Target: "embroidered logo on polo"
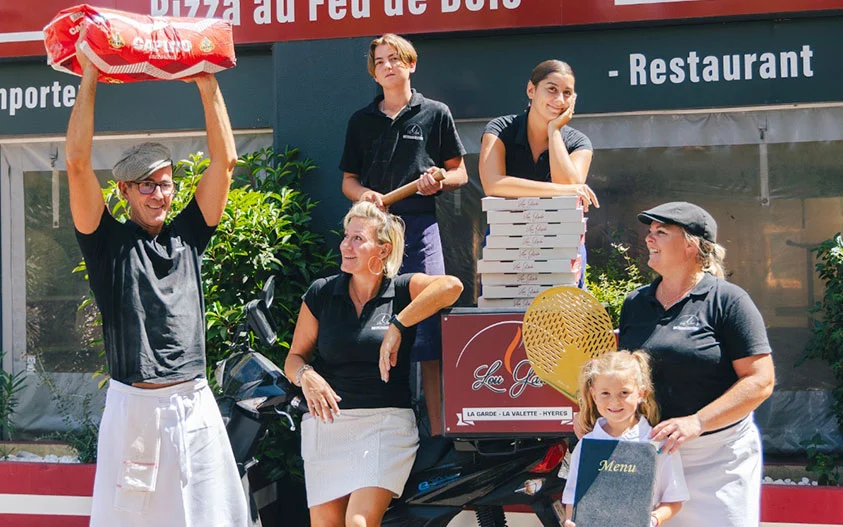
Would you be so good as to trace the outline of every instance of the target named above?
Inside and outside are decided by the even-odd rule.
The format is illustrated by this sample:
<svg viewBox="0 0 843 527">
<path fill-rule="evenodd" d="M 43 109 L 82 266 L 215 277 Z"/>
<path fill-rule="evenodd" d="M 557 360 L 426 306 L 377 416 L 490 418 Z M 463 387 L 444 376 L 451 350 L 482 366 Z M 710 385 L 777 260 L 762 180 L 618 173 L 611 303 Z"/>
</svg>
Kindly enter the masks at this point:
<svg viewBox="0 0 843 527">
<path fill-rule="evenodd" d="M 390 314 L 386 313 L 381 313 L 375 318 L 371 327 L 370 326 L 370 330 L 388 330 L 390 323 Z"/>
<path fill-rule="evenodd" d="M 677 318 L 675 323 L 672 329 L 679 331 L 693 331 L 701 328 L 702 324 L 699 318 L 695 315 L 685 315 Z"/>
<path fill-rule="evenodd" d="M 402 137 L 403 139 L 407 139 L 419 141 L 424 141 L 424 136 L 421 127 L 417 124 L 411 123 L 405 127 Z"/>
</svg>

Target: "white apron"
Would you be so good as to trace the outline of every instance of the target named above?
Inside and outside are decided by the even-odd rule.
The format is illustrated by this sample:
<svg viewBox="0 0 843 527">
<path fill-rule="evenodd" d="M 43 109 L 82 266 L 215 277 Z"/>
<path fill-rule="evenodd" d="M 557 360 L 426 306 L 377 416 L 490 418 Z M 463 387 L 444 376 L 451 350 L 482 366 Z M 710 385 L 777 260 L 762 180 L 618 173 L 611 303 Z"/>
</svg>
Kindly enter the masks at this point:
<svg viewBox="0 0 843 527">
<path fill-rule="evenodd" d="M 762 476 L 762 454 L 760 436 L 751 413 L 749 416 L 731 428 L 692 440 L 680 448 L 685 478 L 691 499 L 684 503 L 678 514 L 669 520 L 670 527 L 696 527 L 705 526 L 728 527 L 757 527 L 760 522 L 760 500 Z"/>
<path fill-rule="evenodd" d="M 231 448 L 220 413 L 206 380 L 200 379 L 158 389 L 140 389 L 111 380 L 99 432 L 98 453 L 90 527 L 244 527 L 248 525 L 248 507 Z"/>
</svg>

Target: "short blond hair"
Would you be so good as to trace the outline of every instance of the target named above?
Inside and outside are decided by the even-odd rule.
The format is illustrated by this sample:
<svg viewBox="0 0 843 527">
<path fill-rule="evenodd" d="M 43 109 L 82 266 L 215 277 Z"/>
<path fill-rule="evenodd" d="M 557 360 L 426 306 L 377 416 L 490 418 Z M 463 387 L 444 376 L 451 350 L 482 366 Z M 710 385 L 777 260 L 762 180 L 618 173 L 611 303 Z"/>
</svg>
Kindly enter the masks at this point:
<svg viewBox="0 0 843 527">
<path fill-rule="evenodd" d="M 404 249 L 404 236 L 405 226 L 403 220 L 399 217 L 384 211 L 369 201 L 357 201 L 343 219 L 343 227 L 347 228 L 350 221 L 355 218 L 365 219 L 373 222 L 379 245 L 387 243 L 391 244 L 392 248 L 384 261 L 384 277 L 391 278 L 397 275 L 403 261 Z"/>
<path fill-rule="evenodd" d="M 368 59 L 368 72 L 374 79 L 375 75 L 375 52 L 376 48 L 382 45 L 388 45 L 395 49 L 401 62 L 408 66 L 417 62 L 418 56 L 414 46 L 407 39 L 392 33 L 388 33 L 372 40 L 369 46 Z"/>
</svg>

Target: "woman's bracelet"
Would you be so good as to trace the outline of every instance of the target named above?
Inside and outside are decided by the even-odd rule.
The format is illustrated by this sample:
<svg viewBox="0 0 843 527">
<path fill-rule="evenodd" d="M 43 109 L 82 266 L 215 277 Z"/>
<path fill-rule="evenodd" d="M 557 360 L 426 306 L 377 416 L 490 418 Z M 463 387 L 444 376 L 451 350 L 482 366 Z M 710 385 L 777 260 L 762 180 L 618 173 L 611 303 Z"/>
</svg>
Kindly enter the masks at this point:
<svg viewBox="0 0 843 527">
<path fill-rule="evenodd" d="M 651 513 L 651 527 L 658 527 L 662 524 L 659 518 L 655 513 Z"/>
<path fill-rule="evenodd" d="M 307 370 L 314 370 L 309 364 L 305 363 L 296 370 L 294 382 L 295 385 L 300 387 L 303 375 Z"/>
</svg>

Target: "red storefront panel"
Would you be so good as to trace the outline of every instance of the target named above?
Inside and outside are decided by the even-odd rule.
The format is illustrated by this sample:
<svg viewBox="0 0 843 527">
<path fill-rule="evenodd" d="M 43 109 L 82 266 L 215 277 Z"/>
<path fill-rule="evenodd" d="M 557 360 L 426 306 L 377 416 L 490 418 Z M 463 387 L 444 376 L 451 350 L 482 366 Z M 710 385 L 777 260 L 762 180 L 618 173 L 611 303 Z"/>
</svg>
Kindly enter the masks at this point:
<svg viewBox="0 0 843 527">
<path fill-rule="evenodd" d="M 739 1 L 729 0 L 593 0 L 576 2 L 564 2 L 562 16 L 563 25 L 601 24 L 638 21 L 675 20 L 703 18 L 820 11 L 843 9 L 843 0 L 743 0 Z"/>
<path fill-rule="evenodd" d="M 745 0 L 738 2 L 730 0 L 484 0 L 94 0 L 91 5 L 154 15 L 224 18 L 233 24 L 236 44 L 245 44 L 376 35 L 386 32 L 411 34 L 513 28 L 565 26 L 653 20 L 664 20 L 837 10 L 843 9 L 842 0 Z M 67 0 L 43 0 L 36 2 L 3 0 L 0 4 L 0 57 L 45 55 L 39 32 L 59 11 L 82 2 Z"/>
</svg>

